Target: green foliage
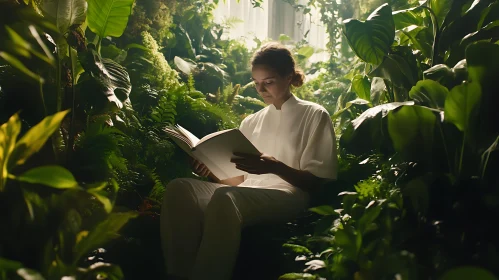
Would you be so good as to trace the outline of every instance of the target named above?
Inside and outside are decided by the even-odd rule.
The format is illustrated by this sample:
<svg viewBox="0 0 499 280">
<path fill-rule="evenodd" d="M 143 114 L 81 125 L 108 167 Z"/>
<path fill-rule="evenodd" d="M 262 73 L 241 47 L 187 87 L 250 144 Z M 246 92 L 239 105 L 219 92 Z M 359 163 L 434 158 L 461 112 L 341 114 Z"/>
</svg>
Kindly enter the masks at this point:
<svg viewBox="0 0 499 280">
<path fill-rule="evenodd" d="M 123 33 L 127 25 L 128 19 L 132 11 L 132 6 L 135 0 L 88 0 L 88 27 L 101 38 L 109 36 L 116 37 L 120 37 Z"/>
</svg>

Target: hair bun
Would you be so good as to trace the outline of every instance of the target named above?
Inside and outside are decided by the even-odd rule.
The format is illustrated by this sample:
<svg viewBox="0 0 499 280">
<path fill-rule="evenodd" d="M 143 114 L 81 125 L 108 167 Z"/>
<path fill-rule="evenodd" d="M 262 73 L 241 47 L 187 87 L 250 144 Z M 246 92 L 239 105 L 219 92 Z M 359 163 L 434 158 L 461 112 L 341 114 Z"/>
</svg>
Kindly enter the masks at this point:
<svg viewBox="0 0 499 280">
<path fill-rule="evenodd" d="M 304 71 L 299 70 L 295 70 L 295 72 L 293 76 L 291 81 L 291 85 L 295 87 L 300 87 L 304 84 L 305 76 L 303 72 Z"/>
</svg>

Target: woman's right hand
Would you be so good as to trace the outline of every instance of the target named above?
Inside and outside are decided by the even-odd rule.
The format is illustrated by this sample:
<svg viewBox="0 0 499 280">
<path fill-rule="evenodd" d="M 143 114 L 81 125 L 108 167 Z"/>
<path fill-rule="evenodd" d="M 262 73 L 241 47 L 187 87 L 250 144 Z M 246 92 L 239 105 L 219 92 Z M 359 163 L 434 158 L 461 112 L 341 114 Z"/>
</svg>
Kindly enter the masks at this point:
<svg viewBox="0 0 499 280">
<path fill-rule="evenodd" d="M 190 158 L 189 161 L 191 168 L 196 175 L 203 177 L 208 177 L 211 173 L 211 172 L 204 164 L 197 160 L 193 158 Z"/>
</svg>

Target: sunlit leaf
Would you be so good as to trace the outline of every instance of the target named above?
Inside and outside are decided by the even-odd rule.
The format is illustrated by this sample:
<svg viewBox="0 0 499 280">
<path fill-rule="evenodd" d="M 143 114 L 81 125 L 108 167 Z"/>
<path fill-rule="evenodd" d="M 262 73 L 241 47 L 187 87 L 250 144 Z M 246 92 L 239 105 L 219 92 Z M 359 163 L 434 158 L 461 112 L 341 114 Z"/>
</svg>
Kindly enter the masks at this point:
<svg viewBox="0 0 499 280">
<path fill-rule="evenodd" d="M 370 15 L 364 23 L 354 19 L 345 20 L 344 24 L 344 34 L 350 46 L 359 58 L 366 62 L 378 65 L 382 62 L 384 57 L 388 52 L 394 40 L 395 34 L 395 27 L 392 15 L 391 7 L 387 4 L 383 4 Z"/>
<path fill-rule="evenodd" d="M 308 273 L 289 273 L 282 275 L 277 279 L 280 280 L 315 280 L 319 279 L 318 277 Z"/>
<path fill-rule="evenodd" d="M 192 71 L 196 68 L 196 65 L 193 63 L 187 61 L 177 56 L 175 56 L 174 61 L 175 64 L 178 69 L 182 72 L 187 75 L 190 75 Z"/>
<path fill-rule="evenodd" d="M 356 75 L 352 80 L 352 88 L 353 90 L 359 97 L 360 98 L 365 100 L 370 101 L 371 82 L 369 80 L 367 76 L 360 75 Z"/>
<path fill-rule="evenodd" d="M 283 248 L 288 249 L 290 250 L 296 254 L 302 254 L 309 255 L 313 254 L 309 249 L 303 246 L 294 244 L 289 244 L 285 243 L 287 244 L 283 244 Z"/>
<path fill-rule="evenodd" d="M 71 26 L 76 25 L 80 25 L 85 22 L 86 17 L 87 5 L 86 0 L 43 0 L 41 7 L 43 12 L 45 16 L 52 18 L 60 32 L 63 34 L 67 32 Z"/>
<path fill-rule="evenodd" d="M 29 183 L 36 184 L 41 184 L 55 188 L 60 189 L 65 189 L 76 188 L 78 184 L 75 179 L 71 172 L 64 168 L 60 166 L 52 165 L 47 165 L 45 166 L 37 167 L 29 170 L 21 175 L 15 177 L 16 180 Z"/>
<path fill-rule="evenodd" d="M 37 82 L 44 82 L 43 78 L 36 74 L 30 70 L 19 60 L 13 56 L 5 52 L 0 51 L 0 58 L 4 59 L 6 62 L 30 78 Z"/>
<path fill-rule="evenodd" d="M 409 96 L 420 104 L 434 108 L 444 110 L 445 100 L 449 92 L 449 90 L 436 81 L 430 80 L 423 80 L 418 82 L 415 86 L 413 86 L 409 93 Z"/>
<path fill-rule="evenodd" d="M 307 59 L 311 57 L 314 53 L 314 48 L 310 46 L 305 46 L 298 49 L 297 54 L 301 56 L 305 59 Z"/>
<path fill-rule="evenodd" d="M 19 135 L 21 128 L 21 123 L 18 114 L 14 114 L 14 115 L 10 117 L 8 121 L 0 126 L 0 172 L 1 170 L 0 179 L 0 191 L 3 191 L 9 172 L 7 163 L 11 154 L 15 147 L 17 136 Z"/>
<path fill-rule="evenodd" d="M 87 19 L 90 30 L 98 35 L 102 38 L 109 36 L 116 37 L 120 37 L 123 33 L 127 25 L 129 17 L 131 13 L 134 0 L 87 0 L 88 4 L 88 8 Z"/>
<path fill-rule="evenodd" d="M 114 200 L 110 198 L 108 197 L 112 195 L 116 195 L 118 188 L 117 182 L 113 182 L 112 187 L 112 192 L 111 194 L 107 191 L 104 189 L 109 185 L 105 182 L 99 184 L 95 187 L 87 189 L 87 192 L 91 194 L 97 198 L 103 205 L 107 213 L 109 213 L 112 211 L 114 204 Z"/>
<path fill-rule="evenodd" d="M 429 6 L 436 16 L 438 22 L 438 26 L 441 27 L 447 15 L 451 9 L 453 2 L 453 0 L 430 0 L 429 2 Z"/>
<path fill-rule="evenodd" d="M 416 156 L 421 157 L 426 156 L 430 156 L 433 142 L 434 129 L 437 119 L 434 112 L 425 107 L 417 106 L 404 106 L 399 109 L 392 111 L 388 114 L 388 131 L 393 143 L 395 150 L 406 156 Z M 416 155 L 412 154 L 416 151 Z"/>
<path fill-rule="evenodd" d="M 419 26 L 423 24 L 423 16 L 422 18 L 420 11 L 423 9 L 420 7 L 414 7 L 416 8 L 412 8 L 404 10 L 395 11 L 392 13 L 395 26 L 396 30 L 398 30 L 406 27 L 411 25 L 415 25 Z"/>
<path fill-rule="evenodd" d="M 8 166 L 9 168 L 14 166 L 23 164 L 29 157 L 40 150 L 51 135 L 57 130 L 58 130 L 62 121 L 69 111 L 70 110 L 66 110 L 57 113 L 53 115 L 45 117 L 41 122 L 34 126 L 25 133 L 21 139 L 17 142 L 14 150 L 8 162 Z"/>
<path fill-rule="evenodd" d="M 352 122 L 354 129 L 356 129 L 366 121 L 375 117 L 380 114 L 381 114 L 382 119 L 383 118 L 391 111 L 396 109 L 401 106 L 408 105 L 414 105 L 414 101 L 408 101 L 404 102 L 396 102 L 384 104 L 371 108 L 362 113 L 361 115 L 352 121 Z"/>
</svg>

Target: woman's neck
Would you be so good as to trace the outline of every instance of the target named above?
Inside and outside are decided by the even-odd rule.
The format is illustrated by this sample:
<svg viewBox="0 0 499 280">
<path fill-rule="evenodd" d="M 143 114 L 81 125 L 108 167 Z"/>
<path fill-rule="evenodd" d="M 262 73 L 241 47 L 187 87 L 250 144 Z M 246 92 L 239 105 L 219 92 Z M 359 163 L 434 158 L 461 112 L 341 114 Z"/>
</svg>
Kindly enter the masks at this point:
<svg viewBox="0 0 499 280">
<path fill-rule="evenodd" d="M 282 105 L 291 97 L 292 94 L 289 90 L 283 97 L 282 99 L 276 100 L 273 104 L 277 110 L 281 110 Z"/>
</svg>

